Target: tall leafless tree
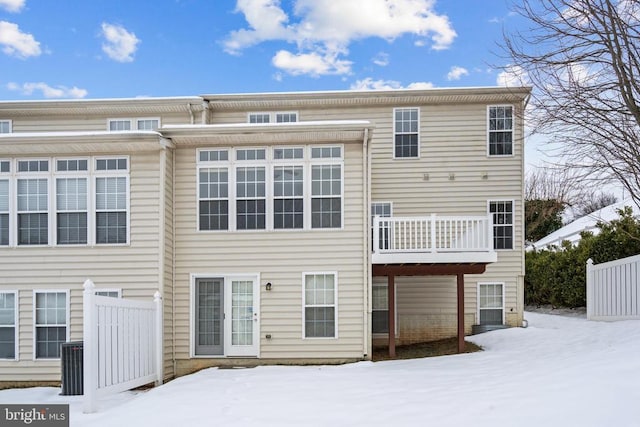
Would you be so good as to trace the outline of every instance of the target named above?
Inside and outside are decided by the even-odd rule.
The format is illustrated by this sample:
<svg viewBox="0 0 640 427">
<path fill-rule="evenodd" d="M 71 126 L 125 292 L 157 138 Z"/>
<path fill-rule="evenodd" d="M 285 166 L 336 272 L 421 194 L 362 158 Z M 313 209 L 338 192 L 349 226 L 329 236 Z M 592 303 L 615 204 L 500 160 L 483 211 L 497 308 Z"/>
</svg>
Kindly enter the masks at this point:
<svg viewBox="0 0 640 427">
<path fill-rule="evenodd" d="M 510 64 L 503 69 L 525 80 L 534 87 L 530 105 L 532 126 L 535 132 L 547 135 L 550 142 L 560 146 L 562 162 L 565 167 L 581 171 L 583 178 L 594 182 L 619 181 L 635 201 L 640 203 L 640 0 L 518 0 L 515 11 L 530 23 L 527 30 L 505 32 L 504 48 Z"/>
<path fill-rule="evenodd" d="M 527 173 L 525 181 L 525 200 L 555 200 L 565 207 L 570 207 L 575 206 L 581 203 L 588 191 L 577 176 L 571 170 L 556 168 L 538 168 Z"/>
</svg>

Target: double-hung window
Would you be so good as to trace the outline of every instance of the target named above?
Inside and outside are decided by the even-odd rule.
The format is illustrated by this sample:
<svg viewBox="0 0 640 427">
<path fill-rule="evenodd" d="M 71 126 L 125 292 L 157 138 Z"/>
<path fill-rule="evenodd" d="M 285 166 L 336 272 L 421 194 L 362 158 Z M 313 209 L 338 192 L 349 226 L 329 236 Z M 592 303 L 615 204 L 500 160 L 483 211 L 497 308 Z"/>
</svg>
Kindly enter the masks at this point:
<svg viewBox="0 0 640 427">
<path fill-rule="evenodd" d="M 60 345 L 68 340 L 69 302 L 69 295 L 68 291 L 34 291 L 35 302 L 34 306 L 35 314 L 35 359 L 60 358 Z"/>
<path fill-rule="evenodd" d="M 311 228 L 340 228 L 342 225 L 342 152 L 341 147 L 311 147 Z"/>
<path fill-rule="evenodd" d="M 513 154 L 513 137 L 514 127 L 513 106 L 488 106 L 488 154 L 491 156 L 508 156 Z"/>
<path fill-rule="evenodd" d="M 479 324 L 486 325 L 499 325 L 503 324 L 504 310 L 504 296 L 503 291 L 504 285 L 501 283 L 478 283 L 479 313 Z"/>
<path fill-rule="evenodd" d="M 10 185 L 9 176 L 11 164 L 9 160 L 0 160 L 0 246 L 5 246 L 9 245 L 9 237 L 10 229 L 9 225 L 10 209 L 10 198 L 9 191 Z"/>
<path fill-rule="evenodd" d="M 389 331 L 389 316 L 388 293 L 388 285 L 385 283 L 373 283 L 372 288 L 372 334 L 387 334 Z"/>
<path fill-rule="evenodd" d="M 13 291 L 0 291 L 0 359 L 16 359 L 16 334 L 17 330 L 16 326 L 17 302 L 17 292 Z"/>
<path fill-rule="evenodd" d="M 12 131 L 12 121 L 10 120 L 0 120 L 0 134 L 9 133 L 13 132 Z"/>
<path fill-rule="evenodd" d="M 216 162 L 224 162 L 228 161 L 228 150 L 203 150 L 199 152 L 199 163 L 206 166 L 198 167 L 199 209 L 199 230 L 227 230 L 229 227 L 229 167 L 225 164 L 216 166 Z"/>
<path fill-rule="evenodd" d="M 49 181 L 48 177 L 49 165 L 49 160 L 18 160 L 17 199 L 18 241 L 18 245 L 47 245 L 49 230 L 48 225 L 49 219 L 48 212 L 49 200 L 48 193 Z"/>
<path fill-rule="evenodd" d="M 132 128 L 132 120 L 130 119 L 110 119 L 108 122 L 108 130 L 113 132 L 122 131 L 130 131 Z"/>
<path fill-rule="evenodd" d="M 297 122 L 297 113 L 293 112 L 279 112 L 275 114 L 276 122 L 277 123 L 286 123 Z"/>
<path fill-rule="evenodd" d="M 254 230 L 266 228 L 266 167 L 249 165 L 251 161 L 261 160 L 265 160 L 266 153 L 266 149 L 244 149 L 236 151 L 236 159 L 239 163 L 235 170 L 236 186 L 236 226 L 237 230 Z M 249 163 L 244 167 L 245 161 Z"/>
<path fill-rule="evenodd" d="M 337 285 L 337 277 L 336 273 L 304 273 L 304 337 L 309 338 L 333 338 L 337 337 L 337 317 L 336 307 Z"/>
<path fill-rule="evenodd" d="M 394 111 L 394 158 L 419 158 L 419 108 L 396 108 Z"/>
<path fill-rule="evenodd" d="M 514 238 L 513 234 L 514 230 L 513 224 L 514 214 L 513 201 L 489 201 L 489 212 L 492 216 L 493 222 L 493 227 L 494 249 L 513 249 L 513 244 Z"/>
<path fill-rule="evenodd" d="M 80 244 L 86 244 L 88 240 L 87 232 L 88 226 L 88 159 L 58 159 L 56 163 L 56 221 L 57 245 Z"/>
<path fill-rule="evenodd" d="M 145 130 L 154 131 L 158 129 L 159 127 L 160 121 L 159 119 L 149 118 L 138 118 L 140 119 L 136 119 L 136 126 L 137 130 Z"/>
<path fill-rule="evenodd" d="M 255 124 L 270 123 L 270 114 L 268 113 L 249 113 L 248 118 L 248 122 L 252 124 Z"/>
<path fill-rule="evenodd" d="M 373 240 L 375 235 L 374 230 L 375 225 L 374 220 L 375 216 L 382 217 L 392 217 L 392 206 L 391 202 L 372 202 L 371 207 L 372 245 L 375 246 L 376 242 Z M 378 230 L 378 249 L 390 249 L 389 245 L 390 243 L 390 229 L 388 225 L 383 223 Z"/>
<path fill-rule="evenodd" d="M 129 179 L 128 172 L 128 158 L 97 158 L 96 163 L 95 194 L 95 206 L 96 244 L 124 244 L 128 242 L 128 207 L 129 203 L 128 196 Z"/>
<path fill-rule="evenodd" d="M 295 162 L 301 162 L 305 156 L 302 148 L 275 148 L 274 153 L 273 182 L 273 207 L 274 229 L 300 229 L 304 227 L 304 165 Z"/>
</svg>

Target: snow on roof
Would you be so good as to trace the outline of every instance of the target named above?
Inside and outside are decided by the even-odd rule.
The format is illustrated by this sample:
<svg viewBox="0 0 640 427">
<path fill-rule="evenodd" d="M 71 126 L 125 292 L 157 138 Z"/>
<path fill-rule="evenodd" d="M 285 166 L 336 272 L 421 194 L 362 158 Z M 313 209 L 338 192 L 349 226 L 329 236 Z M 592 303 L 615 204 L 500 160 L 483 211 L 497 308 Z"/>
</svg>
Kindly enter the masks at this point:
<svg viewBox="0 0 640 427">
<path fill-rule="evenodd" d="M 160 133 L 156 131 L 144 130 L 134 130 L 130 131 L 63 131 L 41 132 L 16 132 L 0 134 L 0 139 L 7 138 L 5 139 L 22 138 L 36 138 L 59 137 L 82 137 L 116 135 L 155 135 L 160 136 Z"/>
<path fill-rule="evenodd" d="M 246 127 L 293 127 L 316 126 L 329 126 L 352 125 L 358 125 L 365 127 L 372 125 L 372 122 L 368 120 L 326 120 L 324 121 L 304 121 L 280 123 L 245 123 L 247 122 L 237 123 L 211 124 L 181 124 L 164 126 L 160 129 L 218 129 Z"/>
<path fill-rule="evenodd" d="M 595 234 L 599 234 L 599 229 L 595 226 L 599 222 L 609 222 L 619 218 L 618 210 L 628 206 L 632 208 L 634 215 L 640 215 L 640 209 L 631 199 L 627 199 L 620 202 L 610 205 L 592 213 L 577 219 L 552 233 L 533 243 L 531 248 L 536 250 L 547 249 L 552 245 L 559 245 L 565 240 L 569 241 L 573 244 L 577 243 L 580 239 L 580 233 L 583 231 L 591 231 Z"/>
</svg>

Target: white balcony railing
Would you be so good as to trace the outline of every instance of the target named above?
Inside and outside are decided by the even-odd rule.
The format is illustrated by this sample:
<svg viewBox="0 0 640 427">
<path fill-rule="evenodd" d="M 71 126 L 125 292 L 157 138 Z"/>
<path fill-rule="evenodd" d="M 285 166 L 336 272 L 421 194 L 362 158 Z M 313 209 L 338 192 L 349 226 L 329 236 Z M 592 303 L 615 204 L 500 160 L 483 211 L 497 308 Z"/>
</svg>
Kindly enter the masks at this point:
<svg viewBox="0 0 640 427">
<path fill-rule="evenodd" d="M 425 217 L 383 217 L 375 216 L 373 224 L 373 251 L 372 260 L 373 264 L 388 263 L 452 263 L 495 262 L 497 257 L 493 247 L 493 224 L 490 216 L 440 216 L 433 214 Z"/>
</svg>

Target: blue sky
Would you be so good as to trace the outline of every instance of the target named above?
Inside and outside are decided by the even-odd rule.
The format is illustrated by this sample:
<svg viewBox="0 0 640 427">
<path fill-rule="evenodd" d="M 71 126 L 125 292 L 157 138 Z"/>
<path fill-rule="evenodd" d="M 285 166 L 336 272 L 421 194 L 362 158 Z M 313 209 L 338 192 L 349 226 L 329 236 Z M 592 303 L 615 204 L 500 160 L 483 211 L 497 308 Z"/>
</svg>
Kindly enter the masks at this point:
<svg viewBox="0 0 640 427">
<path fill-rule="evenodd" d="M 517 28 L 518 18 L 509 13 L 508 0 L 177 0 L 134 1 L 0 0 L 0 99 L 94 98 L 195 95 L 217 93 L 429 87 L 494 86 L 505 82 L 493 65 L 504 65 L 504 60 L 497 56 L 503 28 Z"/>
</svg>

